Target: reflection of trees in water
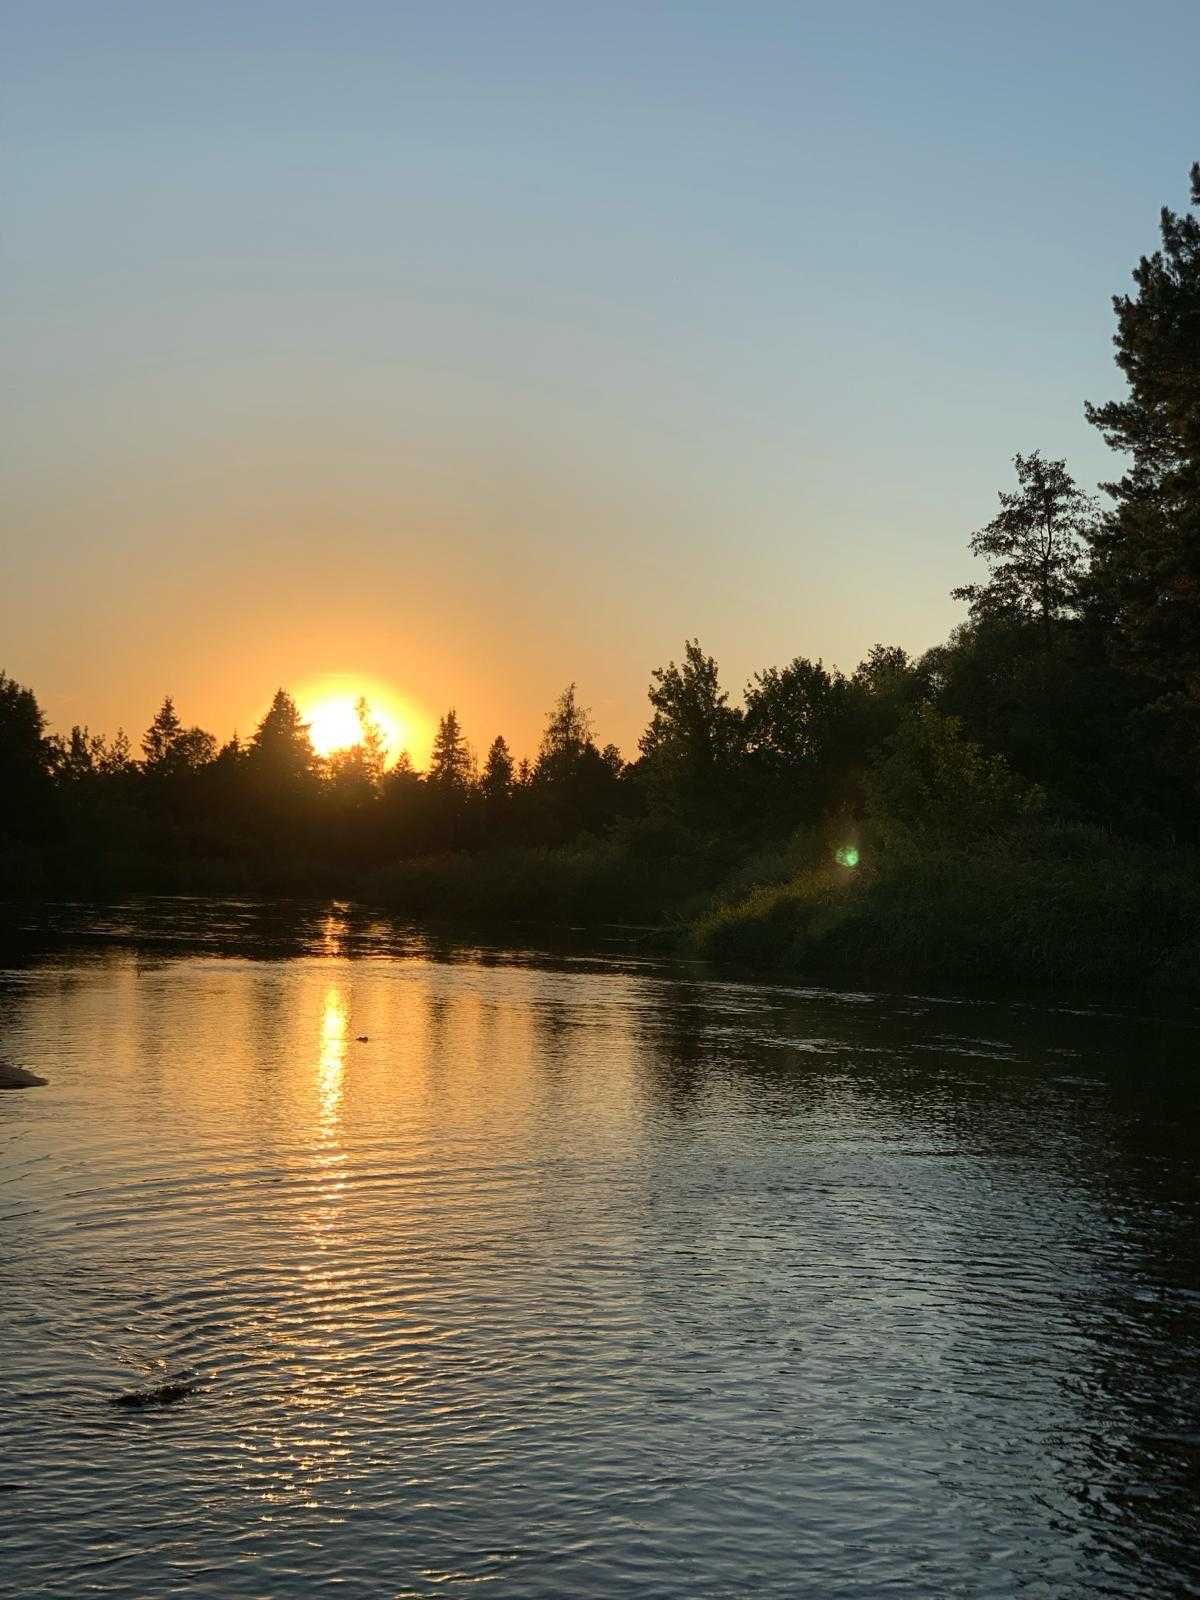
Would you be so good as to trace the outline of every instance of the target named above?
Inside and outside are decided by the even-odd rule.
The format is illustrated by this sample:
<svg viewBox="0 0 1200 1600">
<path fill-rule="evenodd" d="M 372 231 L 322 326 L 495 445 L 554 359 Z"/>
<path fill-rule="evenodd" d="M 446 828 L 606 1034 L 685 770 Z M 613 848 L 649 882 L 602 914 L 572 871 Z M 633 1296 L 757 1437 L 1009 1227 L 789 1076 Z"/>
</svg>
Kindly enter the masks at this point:
<svg viewBox="0 0 1200 1600">
<path fill-rule="evenodd" d="M 1148 1582 L 1161 1564 L 1161 1593 L 1171 1593 L 1184 1570 L 1200 1585 L 1200 1370 L 1200 1161 L 1195 1140 L 1200 1086 L 1194 1073 L 1194 1029 L 1185 1023 L 1164 1021 L 1113 1026 L 1102 1084 L 1083 1103 L 1093 1108 L 1079 1176 L 1093 1206 L 1087 1235 L 1075 1241 L 1088 1286 L 1076 1308 L 1076 1321 L 1087 1352 L 1074 1385 L 1087 1425 L 1081 1448 L 1089 1468 L 1068 1486 L 1092 1512 L 1105 1546 L 1136 1555 Z M 1065 1086 L 1060 1111 L 1081 1121 L 1074 1084 Z"/>
<path fill-rule="evenodd" d="M 153 896 L 112 905 L 96 904 L 47 905 L 33 908 L 18 942 L 11 934 L 0 942 L 0 959 L 15 966 L 18 950 L 22 961 L 40 961 L 60 949 L 135 948 L 145 956 L 197 953 L 232 955 L 249 960 L 277 960 L 291 957 L 426 953 L 432 942 L 408 925 L 344 901 L 256 900 Z"/>
<path fill-rule="evenodd" d="M 871 1362 L 895 1375 L 895 1429 L 946 1441 L 945 1486 L 995 1483 L 1009 1527 L 1023 1510 L 1035 1539 L 1057 1522 L 1083 1574 L 1108 1573 L 1118 1593 L 1136 1571 L 1165 1594 L 1194 1565 L 1200 1408 L 1194 1352 L 1200 1340 L 1199 1178 L 1190 1026 L 898 997 L 868 1001 L 601 968 L 447 960 L 374 974 L 352 956 L 379 938 L 374 921 L 345 913 L 346 964 L 229 965 L 237 1009 L 214 1025 L 213 1039 L 245 1034 L 243 1053 L 217 1097 L 219 1116 L 250 1120 L 261 1157 L 289 1140 L 287 1096 L 314 1079 L 314 1050 L 333 973 L 345 989 L 343 1045 L 369 990 L 388 1021 L 347 1073 L 380 1072 L 380 1102 L 345 1124 L 347 1149 L 362 1130 L 375 1139 L 399 1105 L 435 1150 L 451 1124 L 479 1164 L 512 1162 L 511 1183 L 474 1205 L 467 1176 L 455 1224 L 471 1249 L 438 1257 L 439 1278 L 485 1260 L 495 1282 L 554 1308 L 561 1329 L 610 1316 L 618 1340 L 633 1327 L 645 1373 L 668 1372 L 684 1402 L 655 1418 L 667 1447 L 687 1451 L 695 1408 L 733 1396 L 723 1362 L 744 1363 L 796 1411 L 762 1423 L 770 1448 L 786 1455 L 807 1403 L 840 1417 L 872 1389 Z M 120 952 L 105 958 L 103 973 L 130 984 L 132 1081 L 153 1060 L 161 1099 L 175 1086 L 163 1026 L 184 1026 L 190 1004 L 230 1003 L 220 984 L 192 994 L 155 955 L 148 965 Z M 91 961 L 5 992 L 5 1033 L 46 1038 L 100 976 Z M 426 1239 L 451 1191 L 436 1184 L 405 1211 L 415 1238 Z M 292 937 L 308 956 L 328 908 L 295 914 Z M 128 1260 L 168 1274 L 179 1267 L 130 1234 Z M 368 1219 L 371 1249 L 399 1225 L 383 1208 Z M 385 1052 L 404 1048 L 416 1062 L 400 1090 Z M 1024 1467 L 1037 1447 L 1036 1479 L 1014 1482 L 1012 1462 Z M 256 939 L 259 923 L 248 916 L 239 938 Z M 841 1367 L 822 1359 L 841 1338 Z"/>
<path fill-rule="evenodd" d="M 666 984 L 659 1004 L 652 1009 L 639 1009 L 634 1015 L 646 1093 L 653 1107 L 680 1121 L 695 1113 L 714 1060 L 714 1042 L 711 1036 L 711 1017 L 702 1003 L 698 1003 L 694 985 Z"/>
<path fill-rule="evenodd" d="M 665 987 L 659 1007 L 636 1015 L 646 1091 L 663 1120 L 703 1125 L 725 1112 L 738 1122 L 754 1108 L 799 1132 L 787 1170 L 768 1164 L 760 1175 L 772 1183 L 799 1184 L 813 1153 L 803 1135 L 808 1123 L 820 1143 L 839 1125 L 847 1141 L 842 1153 L 823 1162 L 825 1214 L 862 1183 L 880 1182 L 878 1203 L 910 1231 L 896 1233 L 895 1252 L 930 1247 L 943 1313 L 920 1337 L 936 1340 L 946 1370 L 991 1375 L 998 1390 L 997 1429 L 1028 1426 L 1037 1404 L 1044 1408 L 1046 1486 L 1082 1511 L 1096 1560 L 1120 1574 L 1135 1548 L 1148 1575 L 1160 1564 L 1165 1593 L 1182 1570 L 1197 1570 L 1200 1439 L 1200 1163 L 1194 1139 L 1200 1088 L 1191 1065 L 1197 1029 L 1187 1017 L 1152 1021 L 990 1004 L 949 1005 L 897 997 L 861 1007 L 818 995 L 797 1000 L 777 991 L 682 985 Z M 655 1198 L 669 1231 L 678 1231 L 682 1212 L 700 1250 L 713 1253 L 739 1188 L 759 1181 L 752 1146 L 737 1166 L 680 1169 L 673 1196 Z M 923 1233 L 920 1225 L 956 1196 L 962 1212 Z M 790 1203 L 795 1226 L 803 1234 L 807 1212 L 798 1187 Z M 764 1123 L 749 1135 L 769 1141 L 777 1130 Z M 870 1276 L 881 1268 L 864 1257 L 856 1269 Z"/>
<path fill-rule="evenodd" d="M 436 1095 L 444 1088 L 450 1063 L 448 1057 L 447 1044 L 454 1008 L 454 998 L 437 982 L 435 974 L 435 981 L 425 992 L 423 1005 L 424 1055 L 426 1079 L 430 1092 Z"/>
<path fill-rule="evenodd" d="M 574 1006 L 566 995 L 559 979 L 537 983 L 530 997 L 530 1014 L 537 1046 L 536 1053 L 541 1072 L 557 1082 L 561 1082 L 563 1066 L 570 1061 L 579 1028 L 579 1020 Z"/>
</svg>

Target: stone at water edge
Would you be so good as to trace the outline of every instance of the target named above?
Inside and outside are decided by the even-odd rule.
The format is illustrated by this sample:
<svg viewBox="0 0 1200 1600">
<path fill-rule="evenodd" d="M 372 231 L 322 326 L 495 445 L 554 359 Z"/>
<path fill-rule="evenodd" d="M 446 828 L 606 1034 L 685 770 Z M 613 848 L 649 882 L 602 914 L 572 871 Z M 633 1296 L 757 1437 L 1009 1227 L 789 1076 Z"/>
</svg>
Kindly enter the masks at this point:
<svg viewBox="0 0 1200 1600">
<path fill-rule="evenodd" d="M 15 1089 L 25 1087 L 45 1086 L 48 1080 L 0 1058 L 0 1089 Z"/>
</svg>

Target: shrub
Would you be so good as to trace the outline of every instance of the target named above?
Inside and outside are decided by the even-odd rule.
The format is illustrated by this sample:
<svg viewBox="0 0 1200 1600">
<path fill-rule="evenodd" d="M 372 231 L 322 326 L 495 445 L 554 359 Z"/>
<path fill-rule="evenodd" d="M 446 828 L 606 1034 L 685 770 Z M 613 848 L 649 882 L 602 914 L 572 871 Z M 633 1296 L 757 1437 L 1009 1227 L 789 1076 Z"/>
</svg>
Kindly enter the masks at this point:
<svg viewBox="0 0 1200 1600">
<path fill-rule="evenodd" d="M 1023 819 L 1039 814 L 1046 800 L 1041 789 L 1015 776 L 1000 755 L 990 755 L 964 735 L 960 720 L 924 704 L 909 712 L 866 778 L 867 813 L 875 839 L 899 844 L 960 844 L 1005 831 Z"/>
</svg>

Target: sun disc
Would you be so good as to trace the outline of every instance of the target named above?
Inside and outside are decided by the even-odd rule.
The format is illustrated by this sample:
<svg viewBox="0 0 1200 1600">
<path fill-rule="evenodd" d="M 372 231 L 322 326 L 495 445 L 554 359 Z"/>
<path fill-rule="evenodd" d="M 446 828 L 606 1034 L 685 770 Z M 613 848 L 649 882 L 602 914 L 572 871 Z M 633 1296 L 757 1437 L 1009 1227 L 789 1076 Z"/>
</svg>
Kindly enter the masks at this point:
<svg viewBox="0 0 1200 1600">
<path fill-rule="evenodd" d="M 359 742 L 361 735 L 353 702 L 347 698 L 331 698 L 318 703 L 307 712 L 312 745 L 319 755 L 327 756 L 340 749 L 348 748 Z"/>
<path fill-rule="evenodd" d="M 367 714 L 382 735 L 386 760 L 395 760 L 406 747 L 406 731 L 397 716 L 369 690 L 319 694 L 301 699 L 300 708 L 308 727 L 313 748 L 319 756 L 324 757 L 359 746 L 363 740 L 363 731 L 358 712 L 359 699 L 366 700 Z"/>
</svg>

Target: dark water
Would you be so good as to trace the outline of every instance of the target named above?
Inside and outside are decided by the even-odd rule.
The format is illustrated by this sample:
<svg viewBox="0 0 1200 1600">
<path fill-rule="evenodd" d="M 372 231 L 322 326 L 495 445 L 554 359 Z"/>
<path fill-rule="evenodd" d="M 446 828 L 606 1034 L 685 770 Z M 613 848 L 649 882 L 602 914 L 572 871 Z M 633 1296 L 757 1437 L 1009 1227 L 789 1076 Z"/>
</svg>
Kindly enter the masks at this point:
<svg viewBox="0 0 1200 1600">
<path fill-rule="evenodd" d="M 109 912 L 62 911 L 0 975 L 0 1053 L 51 1078 L 49 1088 L 0 1096 L 0 1482 L 0 1592 L 16 1596 L 546 1596 L 1163 1596 L 1200 1594 L 1200 1160 L 1197 1139 L 1200 1029 L 1193 1018 L 745 986 L 647 960 L 450 949 L 337 909 L 284 914 L 180 904 Z M 199 1385 L 169 1407 L 117 1408 L 112 1397 L 172 1379 Z"/>
</svg>

